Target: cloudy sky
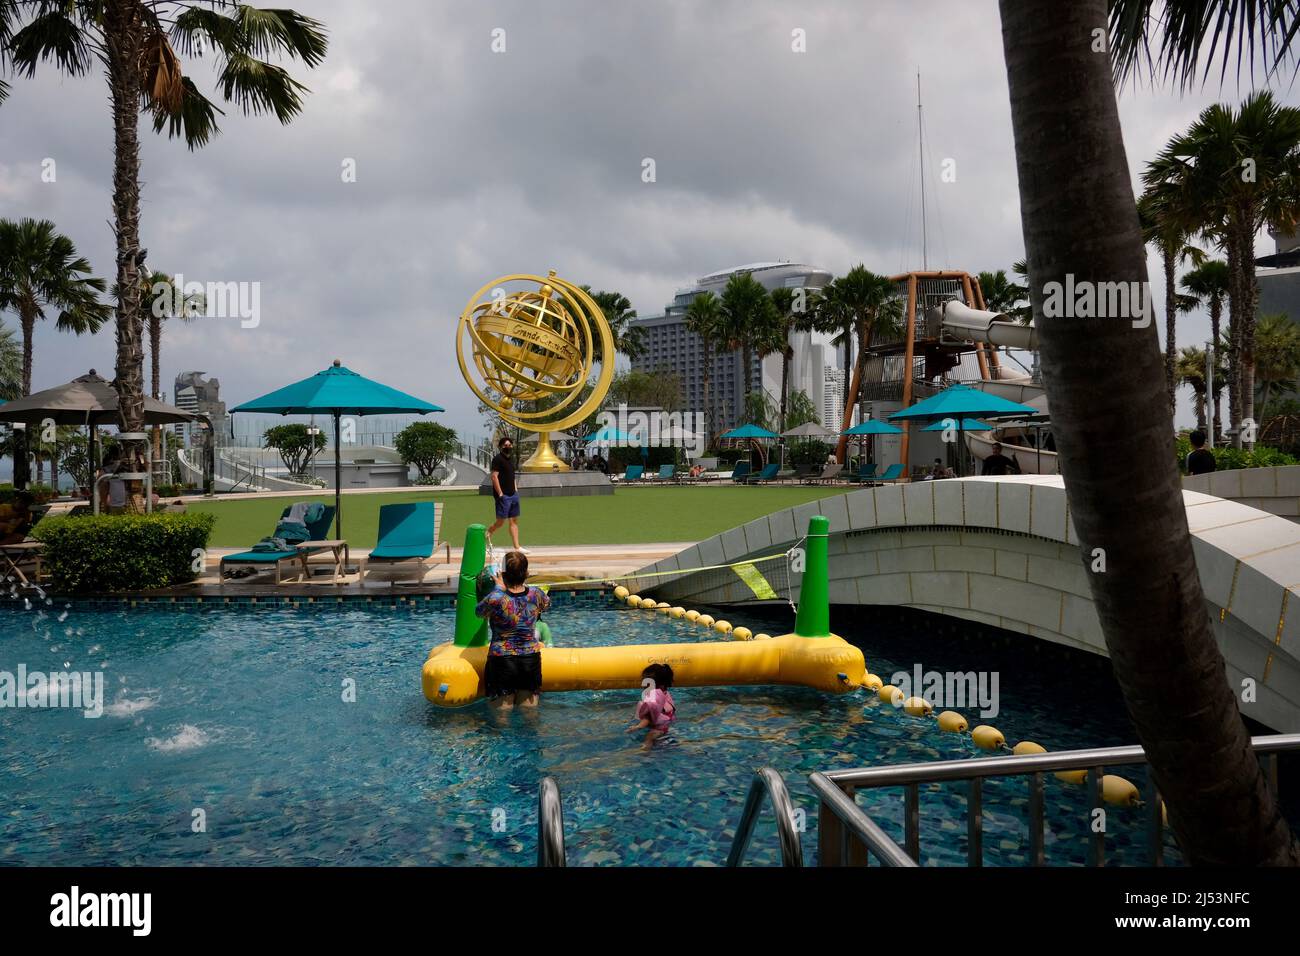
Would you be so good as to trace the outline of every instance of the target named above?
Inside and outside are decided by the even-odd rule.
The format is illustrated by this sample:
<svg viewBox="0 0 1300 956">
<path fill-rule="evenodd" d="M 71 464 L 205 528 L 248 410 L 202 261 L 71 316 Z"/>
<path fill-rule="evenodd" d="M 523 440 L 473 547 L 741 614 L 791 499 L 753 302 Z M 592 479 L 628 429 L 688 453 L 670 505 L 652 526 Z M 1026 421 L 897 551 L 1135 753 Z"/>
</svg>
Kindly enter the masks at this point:
<svg viewBox="0 0 1300 956">
<path fill-rule="evenodd" d="M 623 292 L 641 314 L 656 314 L 676 290 L 708 272 L 756 260 L 804 260 L 839 274 L 858 261 L 881 273 L 921 267 L 915 73 L 924 74 L 931 268 L 1004 269 L 1023 254 L 1009 108 L 996 5 L 992 0 L 907 0 L 764 2 L 753 0 L 520 0 L 296 0 L 294 5 L 330 28 L 330 54 L 318 70 L 291 69 L 312 89 L 303 114 L 289 126 L 228 111 L 220 137 L 197 153 L 143 129 L 143 232 L 149 266 L 200 281 L 260 282 L 261 323 L 254 329 L 228 318 L 169 324 L 162 347 L 164 392 L 178 371 L 198 369 L 218 377 L 231 406 L 320 369 L 332 360 L 447 407 L 446 423 L 473 435 L 483 432 L 472 396 L 454 367 L 454 320 L 478 286 L 503 273 L 556 271 L 565 278 Z M 0 216 L 50 218 L 111 279 L 111 128 L 104 77 L 64 78 L 49 67 L 22 81 L 0 111 Z M 1183 96 L 1170 88 L 1125 90 L 1120 100 L 1126 145 L 1133 174 L 1207 104 L 1240 97 L 1236 86 Z M 35 388 L 113 366 L 113 330 L 78 340 L 44 328 L 36 335 Z M 1179 344 L 1202 343 L 1209 320 L 1197 313 L 1180 321 Z M 186 69 L 214 98 L 210 65 L 198 60 Z M 956 182 L 940 181 L 940 163 L 955 160 Z M 1151 260 L 1154 296 L 1163 302 L 1158 262 Z M 41 181 L 45 159 L 55 160 L 56 182 Z M 805 31 L 806 53 L 791 50 L 794 30 Z M 656 182 L 642 182 L 646 158 L 655 160 Z M 1191 423 L 1190 399 L 1184 394 L 1178 419 Z M 355 161 L 356 182 L 343 182 L 348 160 Z"/>
</svg>

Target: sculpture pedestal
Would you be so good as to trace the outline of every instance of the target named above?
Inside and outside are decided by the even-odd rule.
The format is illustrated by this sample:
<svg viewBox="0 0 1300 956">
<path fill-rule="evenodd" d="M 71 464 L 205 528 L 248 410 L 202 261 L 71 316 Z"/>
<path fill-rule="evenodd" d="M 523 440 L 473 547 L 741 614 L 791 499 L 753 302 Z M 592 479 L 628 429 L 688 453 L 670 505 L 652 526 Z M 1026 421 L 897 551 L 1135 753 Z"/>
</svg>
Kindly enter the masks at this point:
<svg viewBox="0 0 1300 956">
<path fill-rule="evenodd" d="M 516 472 L 516 486 L 521 498 L 567 496 L 584 496 L 614 494 L 614 485 L 605 474 L 597 471 L 569 471 L 565 472 L 541 473 Z M 479 487 L 479 493 L 484 496 L 493 494 L 490 476 Z"/>
</svg>

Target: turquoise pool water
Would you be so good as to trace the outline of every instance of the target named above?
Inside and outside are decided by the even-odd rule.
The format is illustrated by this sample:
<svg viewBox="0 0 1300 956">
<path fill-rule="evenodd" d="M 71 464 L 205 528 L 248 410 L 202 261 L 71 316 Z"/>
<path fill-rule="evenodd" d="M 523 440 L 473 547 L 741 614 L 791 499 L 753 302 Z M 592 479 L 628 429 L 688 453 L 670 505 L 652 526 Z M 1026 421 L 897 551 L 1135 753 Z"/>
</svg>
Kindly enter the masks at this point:
<svg viewBox="0 0 1300 956">
<path fill-rule="evenodd" d="M 453 612 L 428 606 L 144 607 L 104 610 L 79 605 L 0 606 L 0 671 L 104 670 L 106 713 L 94 720 L 68 709 L 0 709 L 0 864 L 534 864 L 537 784 L 548 773 L 562 787 L 570 865 L 720 865 L 725 859 L 753 769 L 766 765 L 782 770 L 806 816 L 805 854 L 815 857 L 816 807 L 805 779 L 812 770 L 981 755 L 970 741 L 858 695 L 833 697 L 798 688 L 679 688 L 678 745 L 642 754 L 634 737 L 623 733 L 638 699 L 635 691 L 548 694 L 538 712 L 495 723 L 482 704 L 456 712 L 434 709 L 420 695 L 419 669 L 431 646 L 452 636 Z M 863 646 L 871 670 L 998 668 L 1002 712 L 992 720 L 1012 742 L 1030 737 L 1051 749 L 1129 743 L 1133 738 L 1109 680 L 1095 664 L 1041 659 L 1021 645 L 991 651 L 861 616 L 836 618 L 836 628 Z M 559 642 L 581 644 L 698 641 L 700 629 L 601 600 L 559 597 L 549 619 Z M 985 796 L 986 863 L 1023 863 L 1026 838 L 1024 792 L 995 784 Z M 1048 781 L 1049 862 L 1083 863 L 1087 838 L 1084 789 Z M 926 863 L 964 863 L 965 827 L 959 791 L 938 789 L 922 796 Z M 1111 809 L 1111 859 L 1141 862 L 1144 811 Z M 901 790 L 861 796 L 901 837 Z M 756 864 L 777 863 L 776 843 L 766 810 L 749 859 Z M 775 634 L 790 627 L 792 616 L 765 622 Z M 743 612 L 732 620 L 761 623 Z"/>
</svg>

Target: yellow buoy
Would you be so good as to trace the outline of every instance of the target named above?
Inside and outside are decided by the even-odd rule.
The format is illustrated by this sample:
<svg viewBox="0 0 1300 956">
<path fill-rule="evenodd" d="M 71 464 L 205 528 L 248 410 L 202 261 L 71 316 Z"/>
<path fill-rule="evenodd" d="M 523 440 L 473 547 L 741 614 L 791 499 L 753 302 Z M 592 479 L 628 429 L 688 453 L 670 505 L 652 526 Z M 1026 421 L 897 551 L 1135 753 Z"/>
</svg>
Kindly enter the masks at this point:
<svg viewBox="0 0 1300 956">
<path fill-rule="evenodd" d="M 673 606 L 669 612 L 670 616 L 675 619 L 681 619 L 686 615 L 686 610 L 679 606 Z"/>
<path fill-rule="evenodd" d="M 639 595 L 631 594 L 626 597 L 626 603 L 630 606 L 635 608 L 640 606 L 641 599 Z"/>
<path fill-rule="evenodd" d="M 615 588 L 613 593 L 616 599 L 621 601 L 626 599 L 630 593 L 627 587 L 619 585 Z"/>
<path fill-rule="evenodd" d="M 1025 755 L 1047 753 L 1046 748 L 1032 741 L 1021 741 L 1012 748 L 1013 755 Z"/>
<path fill-rule="evenodd" d="M 713 626 L 714 630 L 723 634 L 728 634 L 732 631 L 732 626 L 730 622 L 725 620 L 718 620 Z"/>
<path fill-rule="evenodd" d="M 1102 798 L 1106 803 L 1119 806 L 1137 806 L 1140 802 L 1140 794 L 1137 787 L 1133 783 L 1120 776 L 1107 774 L 1102 776 L 1101 781 Z"/>
<path fill-rule="evenodd" d="M 910 716 L 920 717 L 929 715 L 933 710 L 932 704 L 920 697 L 910 697 L 905 700 L 903 704 L 903 708 Z"/>
<path fill-rule="evenodd" d="M 715 622 L 712 616 L 707 614 L 701 614 L 697 619 L 698 624 L 706 628 L 712 628 Z"/>
<path fill-rule="evenodd" d="M 863 678 L 862 686 L 873 691 L 878 691 L 883 685 L 883 680 L 877 675 L 869 673 Z"/>
<path fill-rule="evenodd" d="M 665 602 L 659 602 L 656 607 L 657 613 L 666 614 L 671 611 L 671 606 Z"/>
<path fill-rule="evenodd" d="M 894 704 L 897 706 L 902 704 L 904 698 L 901 689 L 891 685 L 884 685 L 878 689 L 878 698 L 883 702 Z"/>
<path fill-rule="evenodd" d="M 1001 732 L 989 725 L 979 725 L 972 730 L 972 737 L 976 745 L 982 749 L 990 751 L 998 749 L 1005 746 L 1005 738 Z"/>
<path fill-rule="evenodd" d="M 642 609 L 655 609 L 659 604 L 652 598 L 643 598 L 640 605 Z"/>
<path fill-rule="evenodd" d="M 959 733 L 964 732 L 968 729 L 968 722 L 961 714 L 953 711 L 943 711 L 938 716 L 938 725 L 942 731 Z"/>
<path fill-rule="evenodd" d="M 686 610 L 684 617 L 689 621 L 693 623 L 697 622 L 698 618 L 700 617 L 700 613 L 694 609 Z"/>
<path fill-rule="evenodd" d="M 733 639 L 743 641 L 748 641 L 752 639 L 753 635 L 751 630 L 745 627 L 741 626 L 733 628 L 731 635 Z"/>
<path fill-rule="evenodd" d="M 1087 775 L 1087 770 L 1079 769 L 1081 770 L 1059 771 L 1053 775 L 1060 781 L 1071 784 L 1082 784 L 1086 781 Z"/>
<path fill-rule="evenodd" d="M 753 640 L 771 640 L 772 636 L 765 633 L 761 633 L 754 636 Z"/>
</svg>

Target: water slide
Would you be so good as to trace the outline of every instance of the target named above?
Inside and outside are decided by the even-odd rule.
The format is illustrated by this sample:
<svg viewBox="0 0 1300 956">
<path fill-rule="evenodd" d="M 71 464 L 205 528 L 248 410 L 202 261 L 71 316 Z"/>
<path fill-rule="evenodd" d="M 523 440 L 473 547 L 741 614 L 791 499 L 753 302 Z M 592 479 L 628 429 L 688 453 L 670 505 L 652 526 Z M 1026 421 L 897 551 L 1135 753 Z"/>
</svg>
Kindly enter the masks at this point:
<svg viewBox="0 0 1300 956">
<path fill-rule="evenodd" d="M 1033 324 L 1020 324 L 1002 313 L 973 309 L 954 298 L 940 306 L 942 328 L 946 335 L 966 342 L 1033 351 L 1037 349 L 1037 332 Z M 1036 429 L 999 429 L 993 432 L 965 434 L 966 444 L 973 456 L 981 461 L 990 456 L 994 442 L 1002 443 L 1002 453 L 1016 462 L 1024 474 L 1059 474 L 1057 453 L 1036 447 L 1030 437 Z M 1044 389 L 1027 375 L 1016 374 L 1008 369 L 999 369 L 997 378 L 983 380 L 976 385 L 980 390 L 1018 403 L 1035 405 L 1043 414 L 1047 412 Z"/>
</svg>

